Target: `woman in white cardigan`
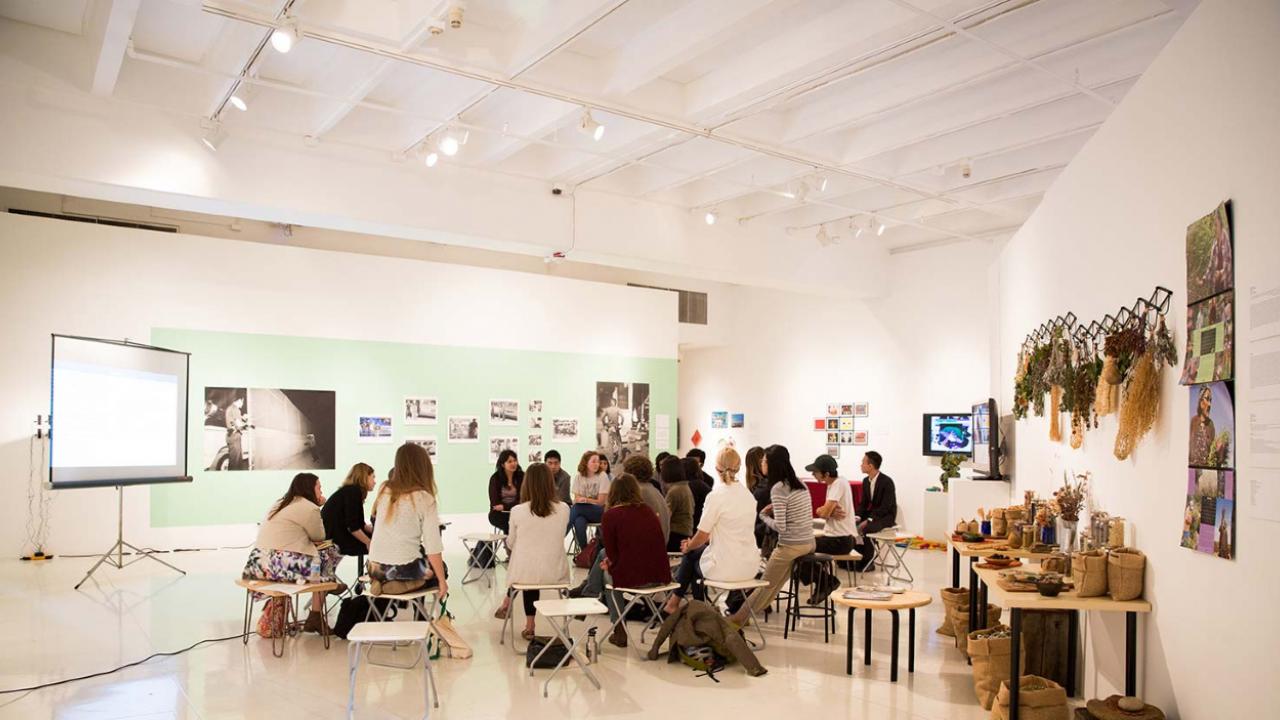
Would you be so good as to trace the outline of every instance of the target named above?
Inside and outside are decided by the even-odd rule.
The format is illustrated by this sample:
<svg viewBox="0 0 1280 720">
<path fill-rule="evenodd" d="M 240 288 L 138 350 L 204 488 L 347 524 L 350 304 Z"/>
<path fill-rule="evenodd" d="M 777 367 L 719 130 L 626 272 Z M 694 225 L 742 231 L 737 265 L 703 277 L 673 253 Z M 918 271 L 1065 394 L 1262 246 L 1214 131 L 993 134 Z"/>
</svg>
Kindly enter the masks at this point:
<svg viewBox="0 0 1280 720">
<path fill-rule="evenodd" d="M 563 544 L 564 530 L 568 523 L 570 508 L 559 499 L 553 477 L 545 464 L 536 463 L 527 470 L 521 490 L 521 503 L 511 509 L 507 542 L 510 553 L 507 576 L 509 584 L 546 584 L 569 583 L 570 571 Z M 539 599 L 540 591 L 534 590 L 522 592 L 526 620 L 522 636 L 526 639 L 533 637 L 535 624 L 535 601 Z M 503 620 L 510 611 L 511 596 L 509 593 L 494 616 Z"/>
</svg>

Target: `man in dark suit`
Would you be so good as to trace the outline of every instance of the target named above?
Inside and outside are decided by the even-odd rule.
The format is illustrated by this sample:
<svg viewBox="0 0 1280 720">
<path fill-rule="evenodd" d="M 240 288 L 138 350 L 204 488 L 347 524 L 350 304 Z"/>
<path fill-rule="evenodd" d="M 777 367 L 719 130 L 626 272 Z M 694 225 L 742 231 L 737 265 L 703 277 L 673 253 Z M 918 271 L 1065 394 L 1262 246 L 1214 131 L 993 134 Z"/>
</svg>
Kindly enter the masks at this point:
<svg viewBox="0 0 1280 720">
<path fill-rule="evenodd" d="M 864 558 L 861 570 L 866 572 L 872 568 L 875 551 L 874 541 L 865 536 L 895 526 L 897 510 L 894 482 L 890 477 L 880 472 L 882 457 L 877 451 L 869 451 L 864 456 L 861 463 L 861 470 L 864 474 L 861 497 L 856 511 L 859 519 L 858 527 L 860 544 L 856 548 Z"/>
</svg>

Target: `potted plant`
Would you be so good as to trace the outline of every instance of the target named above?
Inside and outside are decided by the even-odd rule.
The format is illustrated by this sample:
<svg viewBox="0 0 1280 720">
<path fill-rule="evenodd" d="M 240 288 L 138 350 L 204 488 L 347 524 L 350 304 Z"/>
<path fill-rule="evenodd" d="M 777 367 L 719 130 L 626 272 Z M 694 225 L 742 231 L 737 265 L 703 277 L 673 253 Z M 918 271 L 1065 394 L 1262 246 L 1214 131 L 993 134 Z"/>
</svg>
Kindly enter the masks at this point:
<svg viewBox="0 0 1280 720">
<path fill-rule="evenodd" d="M 960 477 L 959 468 L 966 456 L 956 453 L 946 453 L 941 458 L 940 464 L 942 471 L 940 478 L 940 482 L 942 486 L 943 492 L 947 492 L 950 478 Z"/>
</svg>

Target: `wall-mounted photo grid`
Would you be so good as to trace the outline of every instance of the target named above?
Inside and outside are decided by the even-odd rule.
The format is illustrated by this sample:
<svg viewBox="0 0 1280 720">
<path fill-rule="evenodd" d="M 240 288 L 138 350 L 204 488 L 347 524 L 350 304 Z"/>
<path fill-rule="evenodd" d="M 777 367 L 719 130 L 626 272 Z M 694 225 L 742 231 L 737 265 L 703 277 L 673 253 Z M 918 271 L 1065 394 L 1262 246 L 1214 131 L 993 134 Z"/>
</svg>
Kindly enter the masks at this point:
<svg viewBox="0 0 1280 720">
<path fill-rule="evenodd" d="M 869 418 L 869 403 L 865 401 L 857 402 L 831 402 L 826 405 L 826 416 L 813 418 L 813 428 L 824 441 L 826 453 L 839 458 L 840 446 L 865 446 L 869 444 L 869 435 L 864 418 Z"/>
<path fill-rule="evenodd" d="M 1186 353 L 1181 383 L 1188 386 L 1189 424 L 1188 470 L 1181 542 L 1182 547 L 1227 559 L 1235 558 L 1236 493 L 1234 387 L 1234 273 L 1230 200 L 1188 226 L 1186 237 L 1187 286 L 1188 295 Z"/>
</svg>

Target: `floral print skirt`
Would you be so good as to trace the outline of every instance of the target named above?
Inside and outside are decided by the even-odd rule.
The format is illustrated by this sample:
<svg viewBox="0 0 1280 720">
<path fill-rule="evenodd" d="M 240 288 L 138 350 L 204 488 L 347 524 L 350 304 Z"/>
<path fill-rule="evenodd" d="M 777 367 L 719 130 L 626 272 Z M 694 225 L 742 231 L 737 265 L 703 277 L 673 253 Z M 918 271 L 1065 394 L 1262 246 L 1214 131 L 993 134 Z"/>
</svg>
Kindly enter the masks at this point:
<svg viewBox="0 0 1280 720">
<path fill-rule="evenodd" d="M 288 583 L 315 583 L 336 581 L 336 569 L 342 557 L 337 546 L 330 546 L 319 550 L 317 555 L 313 556 L 286 550 L 264 550 L 255 547 L 251 551 L 242 573 L 243 578 L 249 580 L 266 580 Z"/>
</svg>

